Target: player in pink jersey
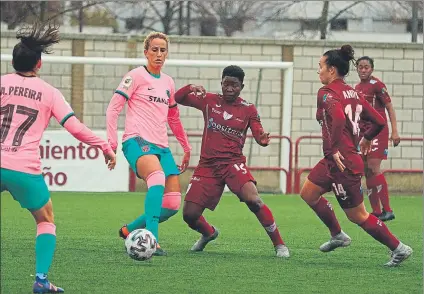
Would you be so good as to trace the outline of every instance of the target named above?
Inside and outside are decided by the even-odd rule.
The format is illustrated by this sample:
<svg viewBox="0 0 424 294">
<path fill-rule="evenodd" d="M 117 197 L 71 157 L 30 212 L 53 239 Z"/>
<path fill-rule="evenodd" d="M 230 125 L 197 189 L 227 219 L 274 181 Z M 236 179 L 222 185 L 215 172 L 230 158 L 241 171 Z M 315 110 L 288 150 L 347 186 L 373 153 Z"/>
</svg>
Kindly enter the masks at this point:
<svg viewBox="0 0 424 294">
<path fill-rule="evenodd" d="M 395 216 L 390 205 L 388 188 L 386 180 L 380 169 L 382 160 L 386 160 L 388 154 L 389 138 L 392 142 L 394 147 L 398 146 L 400 142 L 400 138 L 397 129 L 397 123 L 395 111 L 386 87 L 384 83 L 372 75 L 374 68 L 374 60 L 367 56 L 363 56 L 356 61 L 357 71 L 361 81 L 354 87 L 357 91 L 362 93 L 366 99 L 385 120 L 386 124 L 382 132 L 373 139 L 370 153 L 364 156 L 365 166 L 365 174 L 369 200 L 374 214 L 382 221 L 394 220 Z M 363 118 L 360 126 L 361 132 L 365 132 L 369 128 L 370 122 Z M 389 131 L 386 114 L 386 108 L 390 118 L 392 131 L 391 136 L 389 136 Z M 381 210 L 380 201 L 383 207 L 383 211 Z"/>
<path fill-rule="evenodd" d="M 206 93 L 202 86 L 187 85 L 176 92 L 176 101 L 180 104 L 195 108 L 202 111 L 205 124 L 203 134 L 200 160 L 190 182 L 184 202 L 183 217 L 190 228 L 202 234 L 201 238 L 193 245 L 191 251 L 203 251 L 207 244 L 218 237 L 219 232 L 216 228 L 210 225 L 202 215 L 206 208 L 214 210 L 221 198 L 225 185 L 239 198 L 241 202 L 245 202 L 249 209 L 257 218 L 266 231 L 274 246 L 277 257 L 289 258 L 289 251 L 282 238 L 271 211 L 259 196 L 256 186 L 256 182 L 246 165 L 246 159 L 242 152 L 249 127 L 257 143 L 265 148 L 270 142 L 269 133 L 264 132 L 256 107 L 239 97 L 240 93 L 244 86 L 243 82 L 245 74 L 239 66 L 228 66 L 222 71 L 222 94 Z"/>
<path fill-rule="evenodd" d="M 117 123 L 119 114 L 127 102 L 128 106 L 125 123 L 125 129 L 123 137 L 123 152 L 131 167 L 138 177 L 145 180 L 148 188 L 145 203 L 145 213 L 119 230 L 119 235 L 125 239 L 131 231 L 140 228 L 145 228 L 153 233 L 158 241 L 158 224 L 170 218 L 179 210 L 181 199 L 180 185 L 178 175 L 185 171 L 189 162 L 191 147 L 181 122 L 177 105 L 174 98 L 175 88 L 173 78 L 160 71 L 168 54 L 168 38 L 165 34 L 154 32 L 147 36 L 144 42 L 144 53 L 148 61 L 147 66 L 138 67 L 126 74 L 113 96 L 106 113 L 108 139 L 113 149 L 117 149 Z M 177 166 L 168 146 L 167 123 L 182 146 L 185 152 L 181 166 Z M 155 255 L 166 255 L 165 251 L 158 245 Z"/>
<path fill-rule="evenodd" d="M 392 251 L 392 256 L 386 266 L 397 266 L 412 254 L 412 249 L 398 240 L 389 230 L 384 223 L 375 216 L 367 212 L 364 205 L 361 184 L 364 166 L 359 150 L 366 156 L 371 148 L 371 141 L 384 127 L 385 121 L 358 92 L 344 82 L 344 77 L 348 74 L 350 61 L 354 59 L 354 51 L 350 45 L 344 45 L 340 49 L 327 51 L 320 59 L 318 72 L 320 80 L 324 86 L 318 91 L 317 100 L 317 112 L 316 116 L 322 128 L 324 158 L 315 166 L 308 176 L 301 190 L 301 197 L 315 212 L 325 225 L 330 229 L 331 239 L 320 247 L 321 252 L 328 252 L 340 247 L 350 246 L 351 241 L 350 237 L 342 231 L 331 205 L 322 195 L 332 190 L 336 196 L 337 200 L 350 221 L 358 225 L 376 240 L 385 245 Z M 372 123 L 359 143 L 360 134 L 359 121 L 362 114 Z"/>
<path fill-rule="evenodd" d="M 36 256 L 36 280 L 33 286 L 33 293 L 63 293 L 63 289 L 55 286 L 47 280 L 47 274 L 53 258 L 56 244 L 56 228 L 54 221 L 52 203 L 48 189 L 41 172 L 39 150 L 39 144 L 44 131 L 47 127 L 52 116 L 77 139 L 84 143 L 102 148 L 108 168 L 113 169 L 115 165 L 115 155 L 108 143 L 98 137 L 75 117 L 72 109 L 59 90 L 37 77 L 37 73 L 41 66 L 41 53 L 50 53 L 49 48 L 52 44 L 59 42 L 59 36 L 58 27 L 50 25 L 45 29 L 44 25 L 35 24 L 32 28 L 23 28 L 17 33 L 17 37 L 21 41 L 13 48 L 13 67 L 17 72 L 1 76 L 1 119 L 2 123 L 0 135 L 1 149 L 1 191 L 9 191 L 16 201 L 31 212 L 37 224 L 37 234 L 35 246 Z"/>
</svg>

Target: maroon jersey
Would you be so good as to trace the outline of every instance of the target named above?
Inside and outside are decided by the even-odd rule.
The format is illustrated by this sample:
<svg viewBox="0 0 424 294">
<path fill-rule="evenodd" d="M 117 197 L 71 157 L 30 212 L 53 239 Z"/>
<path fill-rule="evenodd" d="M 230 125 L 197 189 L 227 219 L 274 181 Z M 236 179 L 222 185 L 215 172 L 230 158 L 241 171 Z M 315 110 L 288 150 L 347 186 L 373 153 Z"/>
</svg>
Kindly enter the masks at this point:
<svg viewBox="0 0 424 294">
<path fill-rule="evenodd" d="M 233 103 L 229 103 L 224 100 L 221 95 L 212 93 L 207 93 L 205 97 L 198 97 L 194 94 L 190 92 L 190 87 L 189 85 L 179 89 L 175 95 L 177 103 L 199 109 L 203 112 L 204 124 L 200 160 L 199 165 L 211 165 L 228 164 L 245 159 L 242 152 L 245 142 L 248 128 L 250 128 L 255 139 L 258 143 L 260 135 L 264 132 L 256 107 L 239 97 Z"/>
<path fill-rule="evenodd" d="M 381 115 L 352 88 L 340 79 L 338 79 L 323 87 L 318 91 L 317 102 L 317 109 L 316 118 L 322 127 L 323 149 L 325 157 L 332 159 L 332 155 L 339 151 L 345 159 L 344 162 L 345 166 L 354 173 L 363 173 L 363 163 L 358 151 L 360 129 L 359 124 L 361 115 L 365 115 L 373 123 L 369 129 L 365 132 L 364 136 L 367 140 L 371 140 L 382 130 L 385 125 L 385 121 Z"/>
<path fill-rule="evenodd" d="M 385 84 L 381 81 L 371 75 L 370 80 L 362 82 L 362 81 L 355 86 L 355 90 L 362 94 L 368 102 L 385 120 L 387 123 L 387 118 L 385 110 L 386 109 L 385 105 L 391 102 L 391 99 L 389 95 Z M 363 128 L 368 128 L 371 123 L 367 118 L 363 118 L 363 121 L 360 127 Z"/>
</svg>

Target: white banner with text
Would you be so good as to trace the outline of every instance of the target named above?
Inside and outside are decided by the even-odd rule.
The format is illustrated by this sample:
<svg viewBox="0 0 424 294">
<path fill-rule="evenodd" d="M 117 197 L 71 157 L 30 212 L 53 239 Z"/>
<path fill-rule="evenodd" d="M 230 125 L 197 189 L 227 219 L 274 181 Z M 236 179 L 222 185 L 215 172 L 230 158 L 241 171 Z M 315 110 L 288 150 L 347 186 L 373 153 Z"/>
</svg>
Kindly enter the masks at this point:
<svg viewBox="0 0 424 294">
<path fill-rule="evenodd" d="M 50 191 L 70 191 L 93 192 L 108 192 L 129 191 L 129 166 L 125 158 L 121 149 L 121 145 L 118 146 L 117 157 L 117 163 L 115 169 L 111 171 L 107 168 L 101 149 L 81 143 L 65 130 L 50 130 L 45 132 L 40 143 L 40 152 L 42 172 L 46 183 Z M 102 138 L 106 139 L 106 131 L 94 131 L 95 134 Z M 118 132 L 118 142 L 122 137 L 122 132 Z"/>
</svg>

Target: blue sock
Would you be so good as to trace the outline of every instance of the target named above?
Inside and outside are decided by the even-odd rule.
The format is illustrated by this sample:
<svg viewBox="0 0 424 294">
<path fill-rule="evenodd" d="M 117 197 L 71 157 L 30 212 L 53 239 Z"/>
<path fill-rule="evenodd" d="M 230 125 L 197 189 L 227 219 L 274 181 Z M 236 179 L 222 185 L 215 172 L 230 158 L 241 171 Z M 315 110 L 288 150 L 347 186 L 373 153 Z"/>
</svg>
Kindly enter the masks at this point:
<svg viewBox="0 0 424 294">
<path fill-rule="evenodd" d="M 45 279 L 53 259 L 55 249 L 56 245 L 56 236 L 51 234 L 39 234 L 36 239 L 35 249 L 36 253 L 36 276 L 40 279 Z"/>
<path fill-rule="evenodd" d="M 164 190 L 164 186 L 160 185 L 151 186 L 148 190 L 145 200 L 145 214 L 139 217 L 131 223 L 126 226 L 130 232 L 137 228 L 140 228 L 143 223 L 145 223 L 145 228 L 151 232 L 155 237 L 158 242 L 158 228 L 161 211 L 162 202 Z"/>
<path fill-rule="evenodd" d="M 127 228 L 130 233 L 134 230 L 142 228 L 146 228 L 146 216 L 144 213 L 132 222 L 127 225 Z M 159 219 L 159 223 L 161 223 L 167 220 L 178 212 L 178 210 L 173 210 L 165 208 L 161 208 L 160 218 Z"/>
</svg>

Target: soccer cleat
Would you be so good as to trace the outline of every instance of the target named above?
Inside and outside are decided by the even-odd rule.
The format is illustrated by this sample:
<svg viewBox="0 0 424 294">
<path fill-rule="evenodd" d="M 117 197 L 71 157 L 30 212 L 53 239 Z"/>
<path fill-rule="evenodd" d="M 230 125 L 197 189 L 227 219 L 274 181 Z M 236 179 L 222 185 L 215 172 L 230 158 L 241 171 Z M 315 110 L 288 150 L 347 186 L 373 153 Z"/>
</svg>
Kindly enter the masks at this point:
<svg viewBox="0 0 424 294">
<path fill-rule="evenodd" d="M 393 211 L 383 211 L 383 212 L 378 218 L 382 221 L 384 222 L 389 221 L 395 219 L 395 215 L 394 215 Z"/>
<path fill-rule="evenodd" d="M 128 230 L 126 225 L 122 227 L 119 231 L 119 236 L 123 239 L 125 240 L 130 233 Z"/>
<path fill-rule="evenodd" d="M 211 236 L 207 237 L 206 237 L 202 235 L 200 239 L 192 246 L 191 251 L 200 252 L 198 251 L 203 251 L 207 244 L 217 238 L 219 234 L 219 232 L 214 226 L 214 232 Z"/>
<path fill-rule="evenodd" d="M 290 254 L 287 246 L 282 244 L 280 245 L 275 246 L 276 256 L 277 257 L 289 258 L 290 256 Z"/>
<path fill-rule="evenodd" d="M 398 247 L 391 253 L 391 259 L 385 265 L 385 266 L 390 267 L 395 267 L 408 258 L 413 252 L 412 248 L 400 242 Z"/>
<path fill-rule="evenodd" d="M 153 256 L 167 256 L 167 252 L 160 247 L 158 243 L 157 246 L 156 250 L 153 254 Z"/>
<path fill-rule="evenodd" d="M 319 249 L 323 252 L 329 252 L 334 250 L 339 247 L 346 247 L 350 245 L 351 243 L 351 239 L 347 234 L 342 231 L 340 233 L 333 237 L 327 242 L 321 245 Z"/>
<path fill-rule="evenodd" d="M 46 279 L 43 280 L 43 279 L 36 278 L 36 280 L 33 285 L 33 293 L 64 293 L 64 289 L 61 288 L 56 286 L 51 283 Z"/>
</svg>

